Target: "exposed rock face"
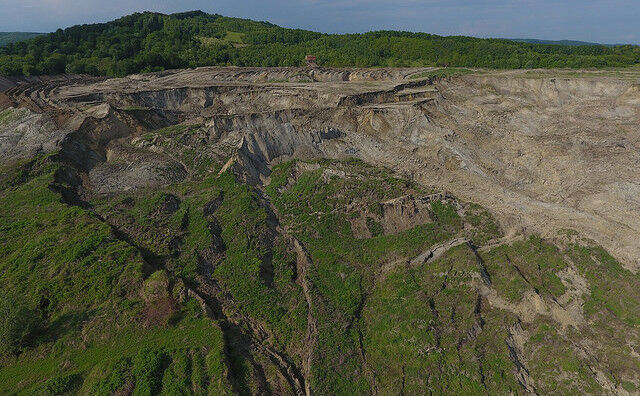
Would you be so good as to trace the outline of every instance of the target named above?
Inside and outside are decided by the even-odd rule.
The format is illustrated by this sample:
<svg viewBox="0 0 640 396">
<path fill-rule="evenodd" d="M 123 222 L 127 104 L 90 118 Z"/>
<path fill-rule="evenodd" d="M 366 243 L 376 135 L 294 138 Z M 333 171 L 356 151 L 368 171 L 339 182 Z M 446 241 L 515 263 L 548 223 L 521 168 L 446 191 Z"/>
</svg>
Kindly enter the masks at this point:
<svg viewBox="0 0 640 396">
<path fill-rule="evenodd" d="M 206 68 L 135 76 L 83 84 L 76 79 L 45 80 L 10 88 L 6 95 L 16 102 L 28 104 L 31 110 L 8 110 L 12 115 L 1 124 L 0 157 L 5 162 L 65 146 L 82 152 L 83 163 L 97 192 L 140 187 L 143 179 L 154 185 L 175 181 L 185 177 L 178 165 L 161 156 L 155 159 L 130 157 L 118 166 L 118 154 L 107 158 L 114 140 L 139 136 L 152 124 L 156 127 L 188 119 L 203 120 L 207 133 L 202 148 L 214 143 L 238 146 L 255 170 L 254 180 L 268 176 L 268 165 L 292 157 L 359 157 L 370 163 L 384 165 L 423 183 L 452 191 L 456 195 L 489 207 L 506 227 L 529 228 L 548 236 L 563 228 L 576 228 L 605 246 L 634 270 L 640 268 L 638 201 L 634 198 L 639 187 L 640 101 L 638 83 L 631 79 L 590 76 L 583 78 L 529 78 L 523 73 L 469 75 L 449 80 L 408 79 L 422 70 L 339 70 Z M 269 81 L 300 81 L 299 76 L 307 72 L 310 82 L 273 83 Z M 73 130 L 75 138 L 63 138 Z"/>
<path fill-rule="evenodd" d="M 0 113 L 0 157 L 4 163 L 17 160 L 30 158 L 38 154 L 52 152 L 58 148 L 63 138 L 68 132 L 57 128 L 50 118 L 45 115 L 35 113 L 25 108 L 17 109 L 10 107 Z"/>
<path fill-rule="evenodd" d="M 394 233 L 406 230 L 427 222 L 431 220 L 427 206 L 423 201 L 414 199 L 413 197 L 400 197 L 381 203 L 382 219 L 382 224 L 386 233 Z"/>
<path fill-rule="evenodd" d="M 89 177 L 91 190 L 99 194 L 127 191 L 144 187 L 156 187 L 165 185 L 183 180 L 186 175 L 186 171 L 179 164 L 163 161 L 148 161 L 136 164 L 128 163 L 106 163 L 95 167 L 89 173 Z"/>
<path fill-rule="evenodd" d="M 378 223 L 382 228 L 381 232 L 386 235 L 395 234 L 432 221 L 429 200 L 425 197 L 402 196 L 390 200 L 378 203 L 370 207 L 365 209 L 366 215 L 351 219 L 352 230 L 357 237 L 364 238 L 369 238 L 373 235 L 370 229 L 372 221 Z"/>
</svg>

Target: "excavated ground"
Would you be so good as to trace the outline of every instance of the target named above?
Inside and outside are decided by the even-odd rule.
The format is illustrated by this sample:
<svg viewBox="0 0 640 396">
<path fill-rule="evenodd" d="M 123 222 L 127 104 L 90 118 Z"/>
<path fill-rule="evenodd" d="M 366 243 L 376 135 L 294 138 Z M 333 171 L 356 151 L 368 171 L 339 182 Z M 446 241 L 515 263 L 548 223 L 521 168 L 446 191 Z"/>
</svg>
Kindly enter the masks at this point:
<svg viewBox="0 0 640 396">
<path fill-rule="evenodd" d="M 80 76 L 35 77 L 21 80 L 0 79 L 0 165 L 15 172 L 0 180 L 9 187 L 0 196 L 7 201 L 26 200 L 19 185 L 45 163 L 57 164 L 45 190 L 62 195 L 62 205 L 91 213 L 91 221 L 108 224 L 109 237 L 133 248 L 143 259 L 145 304 L 160 313 L 193 297 L 224 336 L 222 375 L 232 391 L 242 394 L 548 394 L 553 393 L 634 394 L 640 382 L 637 344 L 640 315 L 637 284 L 640 265 L 640 152 L 640 74 L 636 71 L 467 71 L 451 77 L 433 68 L 410 69 L 199 68 L 109 79 Z M 19 249 L 25 240 L 18 231 L 42 202 L 34 198 L 23 214 L 4 213 L 15 246 L 4 250 Z M 154 281 L 164 293 L 145 293 Z M 628 270 L 597 245 L 605 246 Z"/>
<path fill-rule="evenodd" d="M 174 182 L 187 177 L 185 167 L 165 154 L 153 154 L 154 143 L 140 139 L 146 131 L 182 122 L 204 125 L 205 132 L 196 143 L 203 151 L 221 158 L 238 146 L 254 164 L 246 175 L 254 185 L 269 176 L 269 166 L 291 157 L 360 158 L 372 164 L 385 166 L 424 185 L 447 190 L 461 198 L 488 207 L 508 233 L 535 232 L 551 238 L 561 229 L 573 228 L 602 245 L 634 272 L 640 268 L 640 173 L 636 172 L 640 163 L 640 74 L 632 72 L 481 72 L 445 79 L 428 78 L 430 69 L 382 69 L 202 68 L 131 76 L 119 79 L 101 79 L 72 76 L 14 81 L 2 80 L 2 108 L 13 106 L 29 109 L 21 116 L 3 120 L 0 141 L 0 160 L 7 162 L 65 146 L 69 157 L 83 170 L 83 189 L 103 193 Z M 133 139 L 148 151 L 142 154 L 120 143 Z M 80 140 L 71 137 L 85 130 Z"/>
</svg>

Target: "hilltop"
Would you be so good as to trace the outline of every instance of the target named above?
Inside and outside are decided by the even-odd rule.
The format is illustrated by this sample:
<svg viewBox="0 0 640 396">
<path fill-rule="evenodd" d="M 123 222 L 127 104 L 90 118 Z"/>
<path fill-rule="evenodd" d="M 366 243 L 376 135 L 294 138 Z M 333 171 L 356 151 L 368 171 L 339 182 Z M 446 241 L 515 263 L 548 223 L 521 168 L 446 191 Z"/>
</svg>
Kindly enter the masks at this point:
<svg viewBox="0 0 640 396">
<path fill-rule="evenodd" d="M 459 36 L 444 37 L 430 34 L 395 31 L 378 31 L 360 34 L 328 34 L 296 29 L 283 28 L 267 22 L 260 22 L 195 11 L 168 15 L 147 12 L 134 14 L 106 23 L 76 26 L 0 48 L 0 75 L 78 74 L 123 76 L 133 73 L 205 66 L 302 66 L 305 54 L 316 54 L 318 65 L 328 67 L 389 67 L 452 66 L 509 69 L 526 68 L 595 68 L 631 66 L 640 63 L 640 47 L 627 45 L 613 47 L 598 45 L 575 46 L 525 43 L 501 39 L 483 39 Z"/>
<path fill-rule="evenodd" d="M 522 42 L 534 44 L 560 45 L 571 46 L 616 46 L 612 44 L 602 44 L 598 43 L 581 41 L 571 40 L 553 40 L 531 39 L 509 39 L 517 42 Z"/>
</svg>

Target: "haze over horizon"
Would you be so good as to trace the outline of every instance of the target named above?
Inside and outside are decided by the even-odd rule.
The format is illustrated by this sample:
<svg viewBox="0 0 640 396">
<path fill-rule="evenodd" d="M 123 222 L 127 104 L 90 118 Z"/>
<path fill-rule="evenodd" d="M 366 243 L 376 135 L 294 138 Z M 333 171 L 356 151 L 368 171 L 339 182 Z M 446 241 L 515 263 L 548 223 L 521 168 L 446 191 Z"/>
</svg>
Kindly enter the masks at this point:
<svg viewBox="0 0 640 396">
<path fill-rule="evenodd" d="M 551 40 L 574 40 L 591 42 L 640 44 L 640 31 L 636 22 L 640 17 L 640 7 L 634 6 L 631 1 L 615 0 L 560 1 L 542 0 L 538 1 L 528 0 L 509 1 L 503 0 L 454 0 L 450 1 L 432 0 L 421 1 L 415 0 L 281 0 L 265 1 L 249 0 L 241 2 L 222 0 L 214 3 L 202 0 L 187 0 L 179 2 L 163 0 L 113 0 L 107 4 L 93 0 L 26 0 L 20 1 L 0 0 L 0 6 L 9 17 L 0 21 L 0 31 L 28 31 L 47 32 L 79 24 L 106 22 L 134 12 L 151 11 L 170 13 L 200 9 L 206 12 L 271 22 L 286 27 L 299 28 L 330 33 L 349 33 L 376 30 L 398 30 L 419 31 L 442 35 L 463 35 L 479 37 L 521 38 Z"/>
</svg>

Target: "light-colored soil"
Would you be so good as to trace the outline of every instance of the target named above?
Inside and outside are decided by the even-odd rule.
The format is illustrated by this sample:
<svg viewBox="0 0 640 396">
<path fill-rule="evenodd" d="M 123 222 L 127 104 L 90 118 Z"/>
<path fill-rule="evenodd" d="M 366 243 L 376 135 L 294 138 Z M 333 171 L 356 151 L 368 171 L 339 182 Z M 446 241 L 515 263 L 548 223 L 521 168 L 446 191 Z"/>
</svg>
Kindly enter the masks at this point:
<svg viewBox="0 0 640 396">
<path fill-rule="evenodd" d="M 92 182 L 97 183 L 110 172 L 120 175 L 125 170 L 108 162 L 107 149 L 115 139 L 139 136 L 154 126 L 190 120 L 204 125 L 207 131 L 199 146 L 204 150 L 213 145 L 240 146 L 255 167 L 254 178 L 268 178 L 268 166 L 293 156 L 341 158 L 354 156 L 376 165 L 383 165 L 428 187 L 449 191 L 465 201 L 478 203 L 492 211 L 508 234 L 531 231 L 553 238 L 560 229 L 572 228 L 601 244 L 634 272 L 640 268 L 640 72 L 636 70 L 574 71 L 478 71 L 472 74 L 439 80 L 409 78 L 431 69 L 389 69 L 203 68 L 132 76 L 119 79 L 52 78 L 2 82 L 6 95 L 15 105 L 30 109 L 30 113 L 0 127 L 0 161 L 7 162 L 66 145 L 68 134 L 91 127 L 84 145 L 66 146 L 80 157 Z M 142 184 L 134 169 L 144 169 L 142 177 L 156 184 L 169 183 L 182 176 L 157 164 L 158 158 L 139 157 L 136 167 L 125 168 L 127 174 L 108 186 L 108 190 L 126 189 L 127 180 L 133 180 L 132 189 Z M 44 135 L 34 134 L 35 129 L 45 131 Z"/>
</svg>

